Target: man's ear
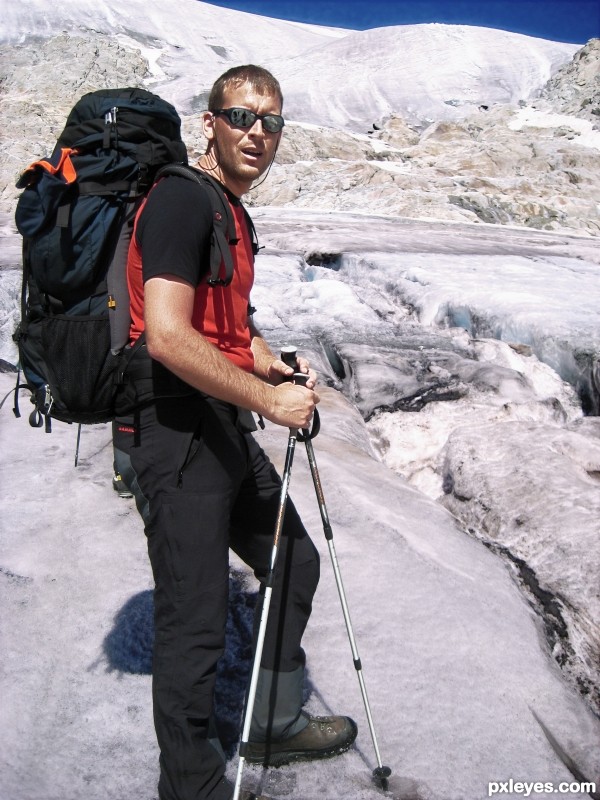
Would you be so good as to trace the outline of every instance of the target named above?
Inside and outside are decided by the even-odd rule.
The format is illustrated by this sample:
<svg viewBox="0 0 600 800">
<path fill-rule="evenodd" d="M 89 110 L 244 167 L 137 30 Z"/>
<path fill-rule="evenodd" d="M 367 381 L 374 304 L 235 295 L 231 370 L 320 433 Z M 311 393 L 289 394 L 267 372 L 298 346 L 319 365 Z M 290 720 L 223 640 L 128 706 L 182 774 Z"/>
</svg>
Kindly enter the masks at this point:
<svg viewBox="0 0 600 800">
<path fill-rule="evenodd" d="M 203 133 L 207 140 L 212 141 L 215 137 L 215 131 L 214 127 L 215 123 L 215 116 L 209 111 L 203 112 L 202 121 Z"/>
</svg>

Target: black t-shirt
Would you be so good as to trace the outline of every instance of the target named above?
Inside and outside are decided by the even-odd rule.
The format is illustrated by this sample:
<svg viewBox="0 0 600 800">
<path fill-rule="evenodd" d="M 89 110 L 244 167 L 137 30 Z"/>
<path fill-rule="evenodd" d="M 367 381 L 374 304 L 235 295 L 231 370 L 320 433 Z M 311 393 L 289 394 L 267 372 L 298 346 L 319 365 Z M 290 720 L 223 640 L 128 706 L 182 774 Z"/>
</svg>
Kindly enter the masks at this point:
<svg viewBox="0 0 600 800">
<path fill-rule="evenodd" d="M 245 212 L 240 201 L 223 188 L 232 208 L 236 226 L 236 244 L 230 244 L 234 273 L 229 286 L 210 286 L 205 280 L 209 272 L 213 226 L 213 204 L 204 185 L 183 177 L 170 176 L 157 184 L 151 191 L 137 220 L 135 239 L 130 250 L 128 264 L 132 323 L 130 333 L 133 342 L 144 329 L 144 282 L 162 276 L 176 276 L 195 288 L 195 297 L 191 320 L 193 327 L 216 346 L 240 368 L 251 372 L 253 365 L 250 333 L 247 323 L 249 297 L 254 278 L 253 257 L 250 233 Z"/>
<path fill-rule="evenodd" d="M 203 186 L 187 178 L 172 176 L 162 180 L 152 189 L 137 223 L 136 237 L 142 253 L 142 269 L 144 281 L 162 274 L 170 274 L 181 278 L 194 286 L 199 285 L 209 270 L 210 244 L 212 229 L 212 210 L 210 201 Z"/>
</svg>

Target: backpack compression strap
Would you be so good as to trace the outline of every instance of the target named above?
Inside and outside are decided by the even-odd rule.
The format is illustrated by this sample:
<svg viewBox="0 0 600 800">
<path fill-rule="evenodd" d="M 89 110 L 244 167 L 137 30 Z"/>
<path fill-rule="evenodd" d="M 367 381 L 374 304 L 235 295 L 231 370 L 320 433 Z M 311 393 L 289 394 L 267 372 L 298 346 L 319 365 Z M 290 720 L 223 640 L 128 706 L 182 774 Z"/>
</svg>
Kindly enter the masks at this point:
<svg viewBox="0 0 600 800">
<path fill-rule="evenodd" d="M 235 245 L 239 241 L 236 235 L 235 222 L 229 204 L 222 187 L 218 182 L 206 173 L 183 164 L 169 164 L 159 170 L 156 176 L 155 180 L 171 175 L 183 177 L 194 181 L 206 187 L 213 213 L 213 232 L 211 242 L 210 267 L 210 277 L 206 280 L 210 286 L 229 286 L 233 277 L 233 261 L 229 245 Z M 252 249 L 255 256 L 258 249 L 256 242 L 256 233 L 253 225 L 246 211 L 246 218 L 252 239 Z M 221 265 L 223 261 L 225 268 L 225 277 L 221 278 Z"/>
</svg>

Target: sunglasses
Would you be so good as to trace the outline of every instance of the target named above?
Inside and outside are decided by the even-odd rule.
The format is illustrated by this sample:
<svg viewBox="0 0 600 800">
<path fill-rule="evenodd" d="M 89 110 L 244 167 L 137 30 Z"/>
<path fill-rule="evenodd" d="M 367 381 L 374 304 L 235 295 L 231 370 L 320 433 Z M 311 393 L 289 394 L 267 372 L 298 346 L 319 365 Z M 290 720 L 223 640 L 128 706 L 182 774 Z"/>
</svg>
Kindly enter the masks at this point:
<svg viewBox="0 0 600 800">
<path fill-rule="evenodd" d="M 215 115 L 224 115 L 234 127 L 245 129 L 250 128 L 254 125 L 257 119 L 261 121 L 263 128 L 270 133 L 276 133 L 282 130 L 285 124 L 283 116 L 272 114 L 260 115 L 248 109 L 237 107 L 223 109 L 216 109 L 211 112 Z"/>
</svg>

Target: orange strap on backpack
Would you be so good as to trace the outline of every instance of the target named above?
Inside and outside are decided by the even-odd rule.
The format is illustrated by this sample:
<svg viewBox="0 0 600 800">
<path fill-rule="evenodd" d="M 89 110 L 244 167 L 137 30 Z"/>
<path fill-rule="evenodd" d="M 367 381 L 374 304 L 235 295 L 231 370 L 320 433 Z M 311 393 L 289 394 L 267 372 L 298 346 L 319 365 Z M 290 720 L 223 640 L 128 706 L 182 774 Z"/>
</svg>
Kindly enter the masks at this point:
<svg viewBox="0 0 600 800">
<path fill-rule="evenodd" d="M 77 177 L 76 171 L 71 159 L 71 155 L 76 154 L 77 150 L 70 148 L 62 148 L 60 158 L 56 166 L 47 161 L 42 160 L 32 163 L 23 173 L 17 185 L 19 187 L 25 186 L 31 182 L 31 178 L 35 175 L 36 169 L 41 168 L 53 175 L 61 174 L 67 184 L 73 183 Z"/>
</svg>

